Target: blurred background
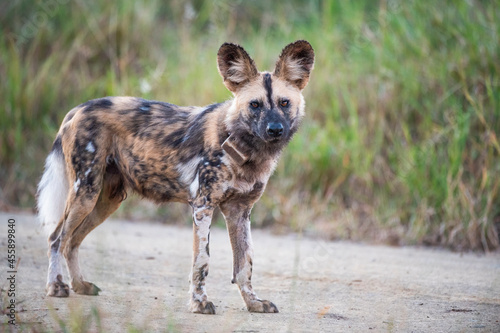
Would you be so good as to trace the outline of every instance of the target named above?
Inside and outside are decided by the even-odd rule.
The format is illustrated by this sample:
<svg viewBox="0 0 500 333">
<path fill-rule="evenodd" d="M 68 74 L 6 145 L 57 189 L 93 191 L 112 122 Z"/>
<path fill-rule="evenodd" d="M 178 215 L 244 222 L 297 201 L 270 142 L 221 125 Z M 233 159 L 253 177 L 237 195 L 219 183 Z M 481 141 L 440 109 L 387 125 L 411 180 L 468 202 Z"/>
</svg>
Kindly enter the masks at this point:
<svg viewBox="0 0 500 333">
<path fill-rule="evenodd" d="M 400 245 L 411 244 L 438 245 L 460 250 L 490 251 L 499 247 L 500 213 L 500 1 L 332 0 L 298 1 L 200 1 L 147 1 L 13 0 L 0 3 L 0 210 L 34 210 L 36 187 L 41 175 L 45 158 L 65 113 L 73 107 L 90 99 L 111 95 L 132 95 L 184 105 L 204 105 L 229 99 L 231 95 L 223 85 L 216 68 L 216 53 L 222 43 L 228 41 L 241 44 L 255 60 L 260 70 L 273 70 L 277 56 L 285 45 L 298 39 L 306 39 L 313 45 L 316 55 L 315 69 L 304 93 L 307 104 L 307 115 L 302 128 L 288 147 L 262 198 L 253 211 L 252 224 L 271 228 L 277 232 L 297 231 L 330 239 L 344 239 Z M 171 204 L 156 206 L 131 196 L 114 216 L 134 219 L 152 219 L 189 225 L 191 218 L 188 207 Z M 216 225 L 224 225 L 219 216 Z"/>
</svg>

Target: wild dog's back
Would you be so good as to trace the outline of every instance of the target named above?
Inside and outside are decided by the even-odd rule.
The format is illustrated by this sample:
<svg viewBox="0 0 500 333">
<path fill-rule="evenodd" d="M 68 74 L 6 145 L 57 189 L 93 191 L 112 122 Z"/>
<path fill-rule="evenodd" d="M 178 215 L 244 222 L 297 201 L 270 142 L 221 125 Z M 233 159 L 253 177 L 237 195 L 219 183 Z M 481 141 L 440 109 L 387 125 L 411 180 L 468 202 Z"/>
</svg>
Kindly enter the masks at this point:
<svg viewBox="0 0 500 333">
<path fill-rule="evenodd" d="M 93 173 L 93 168 L 103 167 L 92 163 L 95 151 L 105 155 L 107 164 L 113 163 L 123 176 L 126 186 L 146 197 L 158 202 L 175 201 L 188 202 L 192 196 L 189 190 L 195 176 L 196 169 L 203 158 L 210 160 L 216 155 L 221 153 L 221 145 L 224 138 L 223 119 L 229 103 L 214 104 L 204 107 L 182 107 L 167 103 L 131 97 L 107 97 L 86 102 L 71 110 L 65 118 L 59 134 L 63 139 L 63 150 L 71 155 L 71 162 L 78 165 L 75 176 L 81 184 L 88 183 L 88 175 Z"/>
</svg>

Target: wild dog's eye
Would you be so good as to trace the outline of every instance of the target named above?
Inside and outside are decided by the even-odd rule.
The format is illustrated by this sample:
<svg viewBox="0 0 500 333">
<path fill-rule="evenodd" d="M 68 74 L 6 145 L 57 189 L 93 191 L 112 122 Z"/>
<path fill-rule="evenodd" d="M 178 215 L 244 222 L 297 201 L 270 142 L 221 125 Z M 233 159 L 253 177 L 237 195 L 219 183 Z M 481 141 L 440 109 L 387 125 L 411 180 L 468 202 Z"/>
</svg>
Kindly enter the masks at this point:
<svg viewBox="0 0 500 333">
<path fill-rule="evenodd" d="M 250 101 L 250 106 L 253 108 L 257 108 L 259 107 L 259 103 L 256 101 L 252 101 L 251 103 Z"/>
<path fill-rule="evenodd" d="M 281 107 L 288 107 L 289 103 L 289 100 L 283 99 L 285 100 L 282 100 L 279 102 Z"/>
</svg>

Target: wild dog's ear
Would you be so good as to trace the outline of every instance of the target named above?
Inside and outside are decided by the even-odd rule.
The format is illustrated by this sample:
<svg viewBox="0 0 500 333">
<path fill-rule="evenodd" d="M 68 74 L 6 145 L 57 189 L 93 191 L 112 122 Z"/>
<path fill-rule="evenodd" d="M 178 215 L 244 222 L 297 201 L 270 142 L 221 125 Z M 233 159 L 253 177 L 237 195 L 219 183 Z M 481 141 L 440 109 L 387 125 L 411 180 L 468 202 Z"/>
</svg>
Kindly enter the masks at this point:
<svg viewBox="0 0 500 333">
<path fill-rule="evenodd" d="M 259 74 L 254 62 L 243 48 L 238 45 L 230 43 L 224 43 L 220 48 L 217 55 L 218 67 L 219 72 L 223 78 L 225 86 L 233 93 L 238 90 L 252 79 Z"/>
<path fill-rule="evenodd" d="M 276 64 L 274 75 L 283 79 L 289 82 L 297 87 L 301 90 L 305 88 L 309 80 L 310 73 L 314 66 L 314 51 L 311 45 L 306 40 L 299 40 L 286 46 L 282 51 Z"/>
</svg>

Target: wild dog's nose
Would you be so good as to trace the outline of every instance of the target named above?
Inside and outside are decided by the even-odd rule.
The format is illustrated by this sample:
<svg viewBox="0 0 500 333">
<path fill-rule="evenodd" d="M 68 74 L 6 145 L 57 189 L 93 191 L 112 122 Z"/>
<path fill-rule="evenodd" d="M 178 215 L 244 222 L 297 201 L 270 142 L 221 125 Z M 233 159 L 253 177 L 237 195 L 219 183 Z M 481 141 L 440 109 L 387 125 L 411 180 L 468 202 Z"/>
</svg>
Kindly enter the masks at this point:
<svg viewBox="0 0 500 333">
<path fill-rule="evenodd" d="M 273 123 L 269 123 L 267 127 L 267 134 L 272 137 L 276 137 L 274 138 L 280 137 L 283 133 L 284 129 L 282 124 L 277 122 L 271 122 Z"/>
</svg>

